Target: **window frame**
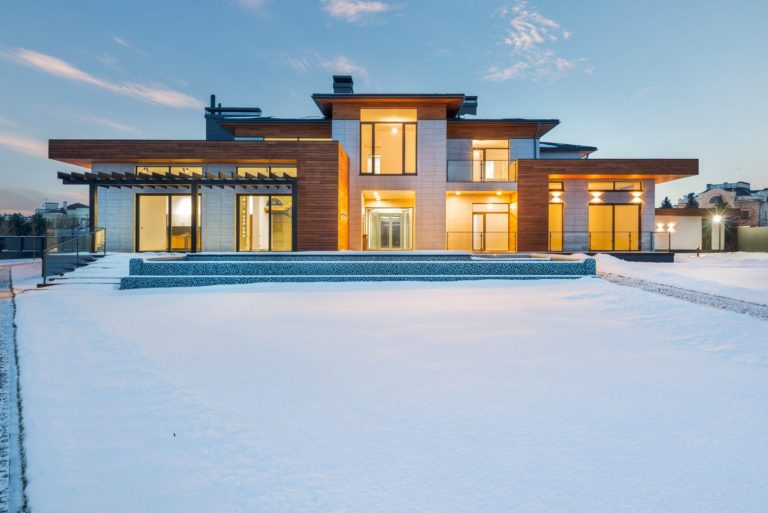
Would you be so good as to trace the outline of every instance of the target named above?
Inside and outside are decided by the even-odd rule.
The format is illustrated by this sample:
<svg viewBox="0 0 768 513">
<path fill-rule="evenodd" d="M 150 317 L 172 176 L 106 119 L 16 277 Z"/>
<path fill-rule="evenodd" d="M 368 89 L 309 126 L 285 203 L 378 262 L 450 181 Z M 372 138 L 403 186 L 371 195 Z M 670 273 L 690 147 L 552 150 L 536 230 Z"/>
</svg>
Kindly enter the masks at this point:
<svg viewBox="0 0 768 513">
<path fill-rule="evenodd" d="M 361 121 L 359 132 L 359 176 L 418 176 L 418 121 L 384 121 L 380 122 L 366 121 Z M 371 148 L 375 152 L 376 130 L 376 124 L 389 125 L 397 124 L 400 125 L 401 139 L 402 165 L 400 173 L 375 173 L 375 160 L 373 165 L 374 170 L 370 172 L 364 172 L 364 163 L 368 159 L 364 159 L 363 136 L 363 131 L 365 126 L 371 126 Z M 406 143 L 405 134 L 407 125 L 413 126 L 415 139 L 414 143 L 414 161 L 415 167 L 413 172 L 406 172 Z"/>
</svg>

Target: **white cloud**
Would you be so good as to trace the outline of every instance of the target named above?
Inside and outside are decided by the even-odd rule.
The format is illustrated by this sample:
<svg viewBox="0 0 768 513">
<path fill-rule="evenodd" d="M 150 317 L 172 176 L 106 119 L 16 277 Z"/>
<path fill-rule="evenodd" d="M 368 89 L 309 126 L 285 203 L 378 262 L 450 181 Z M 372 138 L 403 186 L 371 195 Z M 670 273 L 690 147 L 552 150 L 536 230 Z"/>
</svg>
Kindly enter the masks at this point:
<svg viewBox="0 0 768 513">
<path fill-rule="evenodd" d="M 263 7 L 265 0 L 238 0 L 238 4 L 242 7 L 248 9 L 257 10 Z"/>
<path fill-rule="evenodd" d="M 518 0 L 511 6 L 503 6 L 497 10 L 496 15 L 507 22 L 504 36 L 501 42 L 504 46 L 509 47 L 509 64 L 488 67 L 484 73 L 486 80 L 497 81 L 524 78 L 535 80 L 542 79 L 556 80 L 568 74 L 583 64 L 586 60 L 582 58 L 568 58 L 558 55 L 552 47 L 559 42 L 570 39 L 574 33 L 563 29 L 558 22 L 541 14 L 527 5 L 527 0 Z M 591 67 L 585 71 L 590 74 Z"/>
<path fill-rule="evenodd" d="M 125 82 L 120 83 L 96 77 L 79 69 L 65 61 L 49 55 L 22 48 L 0 49 L 0 55 L 6 59 L 64 79 L 89 85 L 142 101 L 147 103 L 161 105 L 174 108 L 202 108 L 202 102 L 184 93 L 163 87 Z"/>
<path fill-rule="evenodd" d="M 357 63 L 348 57 L 343 55 L 332 57 L 325 57 L 313 50 L 299 50 L 294 52 L 282 51 L 275 53 L 264 51 L 259 52 L 260 57 L 289 67 L 300 73 L 308 73 L 313 71 L 322 70 L 334 73 L 339 73 L 354 74 L 360 77 L 367 77 L 368 73 L 365 67 Z"/>
<path fill-rule="evenodd" d="M 148 54 L 142 50 L 138 48 L 129 42 L 125 39 L 115 35 L 113 38 L 114 42 L 123 47 L 129 49 L 138 53 L 144 56 L 148 56 Z"/>
<path fill-rule="evenodd" d="M 354 74 L 364 77 L 367 77 L 367 70 L 363 67 L 355 63 L 345 56 L 339 56 L 331 60 L 325 60 L 321 62 L 321 66 L 328 71 L 337 73 Z"/>
<path fill-rule="evenodd" d="M 0 145 L 4 146 L 16 151 L 30 155 L 47 159 L 48 157 L 48 146 L 46 142 L 10 134 L 0 132 Z"/>
<path fill-rule="evenodd" d="M 94 116 L 78 116 L 84 122 L 101 126 L 115 130 L 120 132 L 134 134 L 138 132 L 136 128 L 129 125 L 116 122 L 106 118 Z"/>
<path fill-rule="evenodd" d="M 363 17 L 367 15 L 385 12 L 391 10 L 392 6 L 386 2 L 367 0 L 321 0 L 322 8 L 332 16 L 348 22 L 357 22 Z"/>
</svg>

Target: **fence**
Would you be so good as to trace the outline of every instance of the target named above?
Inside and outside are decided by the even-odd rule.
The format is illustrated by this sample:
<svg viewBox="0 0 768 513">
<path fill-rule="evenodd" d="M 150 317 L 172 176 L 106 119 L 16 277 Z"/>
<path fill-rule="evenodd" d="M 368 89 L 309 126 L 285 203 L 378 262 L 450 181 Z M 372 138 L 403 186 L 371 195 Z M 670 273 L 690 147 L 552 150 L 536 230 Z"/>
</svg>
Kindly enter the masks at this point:
<svg viewBox="0 0 768 513">
<path fill-rule="evenodd" d="M 58 275 L 75 269 L 94 260 L 94 254 L 106 255 L 106 230 L 102 228 L 93 232 L 72 238 L 49 247 L 42 254 L 42 277 L 44 285 L 50 276 Z"/>
</svg>

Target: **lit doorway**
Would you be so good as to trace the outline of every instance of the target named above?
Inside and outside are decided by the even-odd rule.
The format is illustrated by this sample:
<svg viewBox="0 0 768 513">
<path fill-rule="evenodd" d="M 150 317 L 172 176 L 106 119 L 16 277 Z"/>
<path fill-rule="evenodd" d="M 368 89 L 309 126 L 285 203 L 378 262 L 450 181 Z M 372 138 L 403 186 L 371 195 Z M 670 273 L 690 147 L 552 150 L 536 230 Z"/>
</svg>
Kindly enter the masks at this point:
<svg viewBox="0 0 768 513">
<path fill-rule="evenodd" d="M 151 194 L 137 194 L 136 211 L 136 239 L 137 251 L 141 252 L 150 251 L 174 251 L 187 252 L 192 250 L 192 198 L 186 194 L 157 195 Z M 197 250 L 201 249 L 201 203 L 199 195 L 197 214 L 198 223 Z"/>
<path fill-rule="evenodd" d="M 472 250 L 482 252 L 486 251 L 491 252 L 505 252 L 510 250 L 509 217 L 509 204 L 473 204 L 472 233 Z"/>
<path fill-rule="evenodd" d="M 371 208 L 366 211 L 367 225 L 367 243 L 366 250 L 412 250 L 412 230 L 411 226 L 412 208 Z"/>
<path fill-rule="evenodd" d="M 290 251 L 294 250 L 293 223 L 293 198 L 289 195 L 238 195 L 238 213 L 237 217 L 238 225 L 237 251 L 249 252 L 254 251 Z"/>
</svg>

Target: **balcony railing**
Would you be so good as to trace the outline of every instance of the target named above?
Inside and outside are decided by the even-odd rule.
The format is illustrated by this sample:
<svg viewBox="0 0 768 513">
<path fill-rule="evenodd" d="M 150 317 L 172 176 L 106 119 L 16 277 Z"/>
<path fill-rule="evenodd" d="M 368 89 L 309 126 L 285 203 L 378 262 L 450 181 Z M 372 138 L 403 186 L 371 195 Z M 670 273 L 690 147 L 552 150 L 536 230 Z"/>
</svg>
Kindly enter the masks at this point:
<svg viewBox="0 0 768 513">
<path fill-rule="evenodd" d="M 505 182 L 516 181 L 515 169 L 511 162 L 504 160 L 447 160 L 447 180 L 450 182 Z"/>
<path fill-rule="evenodd" d="M 583 251 L 670 251 L 671 234 L 667 232 L 615 231 L 598 231 L 586 232 L 556 231 L 548 233 L 548 250 L 553 251 L 578 252 Z"/>
<path fill-rule="evenodd" d="M 517 233 L 504 231 L 491 232 L 487 231 L 485 232 L 479 231 L 475 232 L 469 231 L 451 231 L 447 233 L 447 249 L 458 251 L 495 252 L 512 252 L 516 251 L 517 241 Z"/>
</svg>

